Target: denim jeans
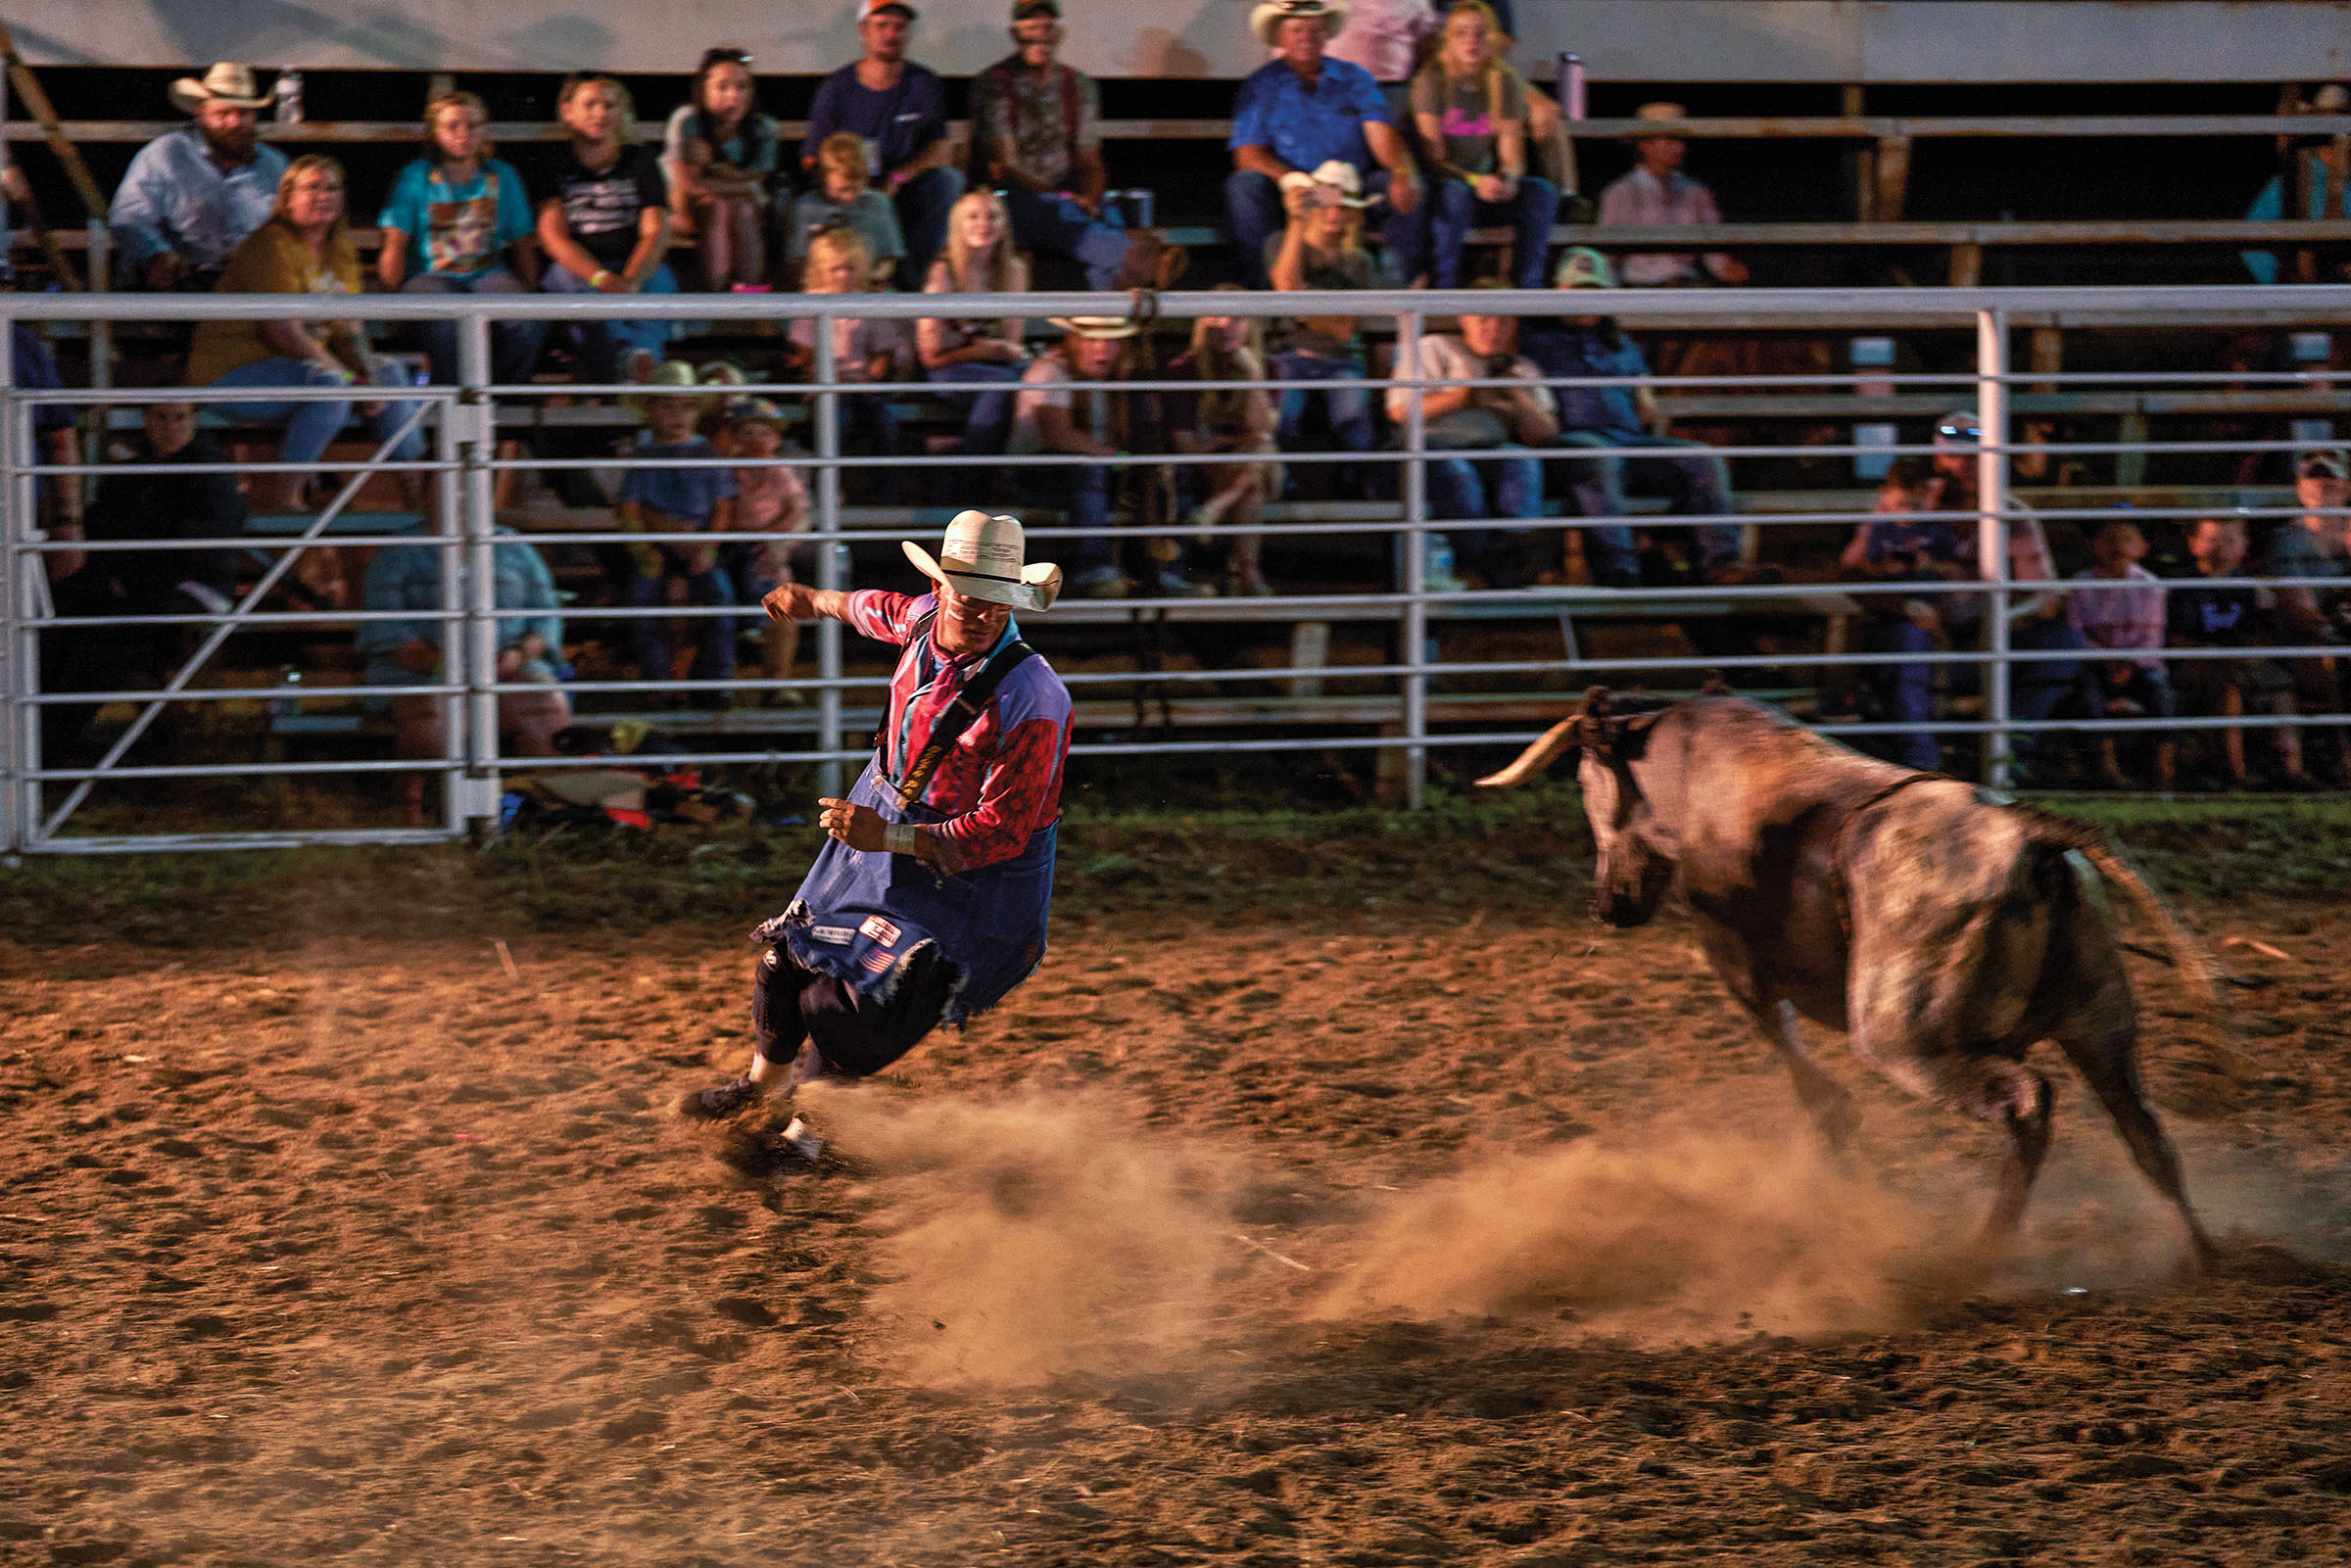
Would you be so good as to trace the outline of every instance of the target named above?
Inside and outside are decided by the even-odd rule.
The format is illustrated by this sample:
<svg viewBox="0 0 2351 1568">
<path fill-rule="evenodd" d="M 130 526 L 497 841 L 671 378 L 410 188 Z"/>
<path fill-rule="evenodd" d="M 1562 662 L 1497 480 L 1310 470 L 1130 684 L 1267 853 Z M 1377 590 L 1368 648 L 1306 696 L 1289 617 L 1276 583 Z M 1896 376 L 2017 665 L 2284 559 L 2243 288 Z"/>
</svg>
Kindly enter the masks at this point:
<svg viewBox="0 0 2351 1568">
<path fill-rule="evenodd" d="M 930 382 L 980 386 L 1004 389 L 948 394 L 949 401 L 965 404 L 964 451 L 967 455 L 1002 455 L 1008 442 L 1014 414 L 1016 394 L 1012 389 L 1025 372 L 1022 365 L 988 361 L 967 361 L 927 371 Z"/>
<path fill-rule="evenodd" d="M 672 337 L 672 323 L 662 320 L 600 320 L 579 324 L 583 369 L 590 382 L 607 384 L 621 380 L 625 362 L 640 348 L 659 358 Z M 551 262 L 544 273 L 543 286 L 546 292 L 572 294 L 598 294 L 594 286 L 561 264 Z M 645 278 L 638 292 L 644 294 L 676 294 L 679 286 L 665 262 Z"/>
<path fill-rule="evenodd" d="M 314 464 L 352 414 L 353 401 L 302 401 L 279 400 L 212 405 L 246 418 L 267 422 L 286 421 L 279 460 L 291 464 Z M 277 356 L 244 364 L 221 374 L 212 385 L 218 387 L 335 387 L 343 384 L 336 373 L 311 361 Z M 371 420 L 379 444 L 408 417 L 415 404 L 389 401 Z M 410 430 L 391 455 L 400 460 L 417 460 L 425 454 L 422 431 Z M 397 361 L 377 360 L 373 367 L 375 385 L 390 387 L 405 385 L 405 373 Z"/>
<path fill-rule="evenodd" d="M 1634 432 L 1570 429 L 1558 436 L 1556 446 L 1610 452 L 1640 452 L 1644 455 L 1613 455 L 1567 461 L 1564 487 L 1585 518 L 1625 516 L 1627 496 L 1660 497 L 1672 515 L 1725 515 L 1731 500 L 1727 464 L 1704 444 Z M 1597 581 L 1606 573 L 1629 573 L 1638 570 L 1631 527 L 1585 528 L 1586 563 Z M 1701 569 L 1707 570 L 1737 565 L 1742 553 L 1741 529 L 1733 524 L 1703 524 L 1697 530 Z"/>
<path fill-rule="evenodd" d="M 1015 244 L 1023 250 L 1069 257 L 1083 266 L 1089 289 L 1106 292 L 1115 286 L 1130 245 L 1126 231 L 1090 215 L 1075 201 L 1060 194 L 1011 190 L 1004 193 Z"/>
<path fill-rule="evenodd" d="M 535 367 L 549 323 L 542 320 L 504 320 L 491 325 L 491 379 L 504 386 L 525 382 Z M 500 266 L 471 279 L 428 272 L 413 275 L 403 285 L 403 293 L 434 295 L 460 294 L 521 294 L 529 292 L 518 277 Z M 447 386 L 458 382 L 458 327 L 455 321 L 419 322 L 420 335 L 430 362 L 433 381 Z"/>
<path fill-rule="evenodd" d="M 1333 450 L 1367 453 L 1376 443 L 1372 406 L 1368 389 L 1331 388 L 1285 390 L 1279 396 L 1277 441 L 1283 451 L 1304 451 L 1303 434 L 1308 408 L 1319 400 L 1324 410 Z M 1336 380 L 1365 381 L 1365 370 L 1353 361 L 1303 351 L 1289 351 L 1273 356 L 1274 374 L 1280 379 L 1306 381 Z"/>
<path fill-rule="evenodd" d="M 1287 216 L 1276 180 L 1254 171 L 1235 171 L 1227 177 L 1224 192 L 1228 228 L 1239 256 L 1246 287 L 1262 290 L 1270 287 L 1264 256 L 1265 241 L 1285 231 Z M 1413 254 L 1422 222 L 1420 214 L 1399 214 L 1390 210 L 1380 225 L 1383 247 L 1392 259 Z M 1365 196 L 1385 196 L 1390 178 L 1385 169 L 1376 168 L 1363 178 Z"/>
<path fill-rule="evenodd" d="M 688 573 L 683 552 L 673 546 L 659 546 L 664 574 L 633 572 L 626 587 L 626 602 L 633 607 L 651 607 L 665 604 L 664 585 L 669 575 L 680 575 L 687 585 L 689 603 L 697 606 L 717 606 L 735 603 L 734 588 L 723 565 L 715 564 L 700 573 Z M 693 673 L 695 679 L 725 680 L 735 673 L 738 622 L 726 617 L 697 618 L 699 649 Z M 665 683 L 670 680 L 671 646 L 668 617 L 656 615 L 633 619 L 630 623 L 634 649 L 644 681 Z"/>
<path fill-rule="evenodd" d="M 1923 660 L 1865 666 L 1864 683 L 1876 698 L 1882 722 L 1923 724 L 1932 719 L 1933 665 Z M 1863 651 L 1878 653 L 1930 653 L 1935 641 L 1927 629 L 1903 615 L 1877 615 L 1868 620 L 1863 633 Z M 1885 741 L 1891 760 L 1925 772 L 1940 768 L 1940 747 L 1934 733 L 1922 729 L 1867 737 Z"/>
<path fill-rule="evenodd" d="M 949 212 L 966 186 L 962 174 L 949 166 L 937 166 L 908 180 L 891 197 L 906 248 L 898 269 L 897 287 L 907 292 L 920 291 L 931 263 L 945 246 Z"/>
<path fill-rule="evenodd" d="M 1432 288 L 1458 287 L 1468 232 L 1479 223 L 1511 223 L 1514 226 L 1511 277 L 1516 287 L 1530 289 L 1546 286 L 1545 267 L 1559 200 L 1558 188 L 1545 178 L 1523 176 L 1512 199 L 1503 203 L 1480 202 L 1467 182 L 1451 178 L 1434 181 L 1427 191 L 1418 235 L 1403 271 L 1408 278 L 1426 269 Z"/>
<path fill-rule="evenodd" d="M 1543 516 L 1542 460 L 1514 445 L 1482 451 L 1516 454 L 1477 458 L 1430 455 L 1427 466 L 1426 491 L 1429 517 L 1436 519 L 1539 518 Z M 1530 552 L 1527 534 L 1485 529 L 1448 530 L 1457 563 L 1475 572 L 1494 588 L 1516 587 L 1526 580 L 1520 560 Z"/>
<path fill-rule="evenodd" d="M 1081 536 L 1061 541 L 1059 546 L 1067 552 L 1066 575 L 1073 579 L 1090 570 L 1117 565 L 1117 541 L 1097 531 L 1109 526 L 1114 471 L 1109 465 L 1074 464 L 1060 466 L 1016 468 L 1016 490 L 1025 505 L 1062 510 L 1066 527 L 1088 531 Z"/>
</svg>

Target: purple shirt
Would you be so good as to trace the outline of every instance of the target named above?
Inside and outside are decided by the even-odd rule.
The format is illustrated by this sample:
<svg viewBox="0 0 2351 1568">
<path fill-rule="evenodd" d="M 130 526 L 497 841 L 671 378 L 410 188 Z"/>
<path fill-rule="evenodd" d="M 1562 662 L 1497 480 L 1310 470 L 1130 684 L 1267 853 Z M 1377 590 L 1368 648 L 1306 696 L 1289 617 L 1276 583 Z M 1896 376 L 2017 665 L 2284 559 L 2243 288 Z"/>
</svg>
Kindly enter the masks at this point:
<svg viewBox="0 0 2351 1568">
<path fill-rule="evenodd" d="M 2068 592 L 2068 618 L 2090 649 L 2114 650 L 2161 648 L 2165 643 L 2166 620 L 2165 591 L 2151 572 L 2133 564 L 2122 579 L 2110 578 L 2087 569 L 2071 580 L 2084 586 Z M 2161 669 L 2161 660 L 2145 656 L 2133 661 L 2141 669 Z"/>
</svg>

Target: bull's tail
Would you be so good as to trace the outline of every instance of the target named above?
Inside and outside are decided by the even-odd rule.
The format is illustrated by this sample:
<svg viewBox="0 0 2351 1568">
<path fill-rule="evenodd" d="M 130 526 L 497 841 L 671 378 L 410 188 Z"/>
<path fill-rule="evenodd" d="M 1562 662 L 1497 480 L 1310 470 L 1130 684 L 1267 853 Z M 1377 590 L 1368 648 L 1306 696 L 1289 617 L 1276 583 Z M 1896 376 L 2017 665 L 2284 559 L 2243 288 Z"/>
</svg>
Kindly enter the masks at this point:
<svg viewBox="0 0 2351 1568">
<path fill-rule="evenodd" d="M 2034 840 L 2080 853 L 2109 882 L 2121 889 L 2161 931 L 2183 980 L 2193 997 L 2209 1010 L 2218 1008 L 2218 998 L 2211 966 L 2202 948 L 2156 892 L 2123 858 L 2102 831 L 2085 823 L 2029 808 L 2025 809 Z"/>
<path fill-rule="evenodd" d="M 1581 714 L 1576 714 L 1556 724 L 1503 770 L 1477 780 L 1475 786 L 1501 788 L 1513 787 L 1540 774 L 1563 752 L 1576 743 Z"/>
</svg>

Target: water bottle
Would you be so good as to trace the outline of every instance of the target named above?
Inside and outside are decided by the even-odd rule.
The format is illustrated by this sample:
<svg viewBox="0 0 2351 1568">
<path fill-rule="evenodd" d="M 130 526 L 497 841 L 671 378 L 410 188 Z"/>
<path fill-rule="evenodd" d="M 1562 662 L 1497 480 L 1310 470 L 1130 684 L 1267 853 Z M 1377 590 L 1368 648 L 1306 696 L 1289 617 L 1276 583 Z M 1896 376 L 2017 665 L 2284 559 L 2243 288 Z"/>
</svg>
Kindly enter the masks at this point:
<svg viewBox="0 0 2351 1568">
<path fill-rule="evenodd" d="M 1454 552 L 1448 536 L 1442 533 L 1425 534 L 1423 582 L 1427 590 L 1433 592 L 1449 592 L 1457 582 Z"/>
<path fill-rule="evenodd" d="M 267 702 L 267 711 L 273 724 L 297 716 L 300 711 L 299 694 L 303 679 L 301 670 L 296 666 L 288 664 L 281 669 L 276 694 Z"/>
<path fill-rule="evenodd" d="M 1563 118 L 1570 121 L 1579 121 L 1587 118 L 1586 82 L 1584 66 L 1579 55 L 1563 52 L 1558 56 L 1557 89 Z"/>
<path fill-rule="evenodd" d="M 285 124 L 298 124 L 304 120 L 303 86 L 301 72 L 289 67 L 279 73 L 274 86 L 274 118 L 277 122 Z"/>
</svg>

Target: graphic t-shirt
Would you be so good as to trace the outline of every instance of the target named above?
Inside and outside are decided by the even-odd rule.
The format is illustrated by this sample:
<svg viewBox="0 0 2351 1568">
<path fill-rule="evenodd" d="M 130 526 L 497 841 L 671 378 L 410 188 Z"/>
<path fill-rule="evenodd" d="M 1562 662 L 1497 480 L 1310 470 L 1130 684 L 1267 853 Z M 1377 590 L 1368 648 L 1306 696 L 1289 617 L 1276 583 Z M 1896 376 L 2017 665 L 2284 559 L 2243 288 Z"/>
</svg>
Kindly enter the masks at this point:
<svg viewBox="0 0 2351 1568">
<path fill-rule="evenodd" d="M 487 159 L 470 179 L 453 184 L 434 161 L 419 158 L 402 168 L 378 223 L 423 242 L 408 252 L 408 273 L 423 271 L 463 279 L 477 278 L 498 264 L 501 252 L 532 233 L 532 213 L 522 179 L 508 163 Z"/>
<path fill-rule="evenodd" d="M 1429 150 L 1453 167 L 1471 174 L 1498 173 L 1497 127 L 1487 84 L 1481 77 L 1454 77 L 1433 62 L 1413 78 L 1410 103 L 1415 115 L 1433 115 L 1439 119 L 1443 143 Z M 1524 83 L 1507 69 L 1500 77 L 1500 108 L 1502 122 L 1523 122 L 1527 114 Z"/>
<path fill-rule="evenodd" d="M 574 146 L 567 145 L 552 159 L 551 177 L 540 184 L 561 207 L 568 234 L 603 267 L 617 272 L 626 265 L 637 244 L 640 214 L 645 208 L 667 208 L 667 191 L 657 156 L 648 147 L 632 144 L 623 147 L 616 161 L 602 169 L 591 169 L 580 161 Z"/>
</svg>

